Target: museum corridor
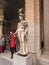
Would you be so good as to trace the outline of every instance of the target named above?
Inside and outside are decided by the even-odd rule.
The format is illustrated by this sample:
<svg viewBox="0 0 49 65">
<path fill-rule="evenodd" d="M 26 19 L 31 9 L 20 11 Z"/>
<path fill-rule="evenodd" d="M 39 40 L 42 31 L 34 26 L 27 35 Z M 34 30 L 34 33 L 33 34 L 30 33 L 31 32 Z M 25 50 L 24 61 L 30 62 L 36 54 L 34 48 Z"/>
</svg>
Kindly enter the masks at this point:
<svg viewBox="0 0 49 65">
<path fill-rule="evenodd" d="M 24 57 L 25 56 L 20 56 L 16 53 L 14 53 L 14 57 L 15 58 L 11 59 L 11 54 L 9 48 L 9 44 L 7 44 L 5 52 L 0 54 L 0 65 L 20 65 L 21 62 L 21 65 L 29 65 L 30 62 L 30 65 L 49 65 L 49 0 L 0 0 L 0 39 L 2 35 L 3 34 L 9 36 L 10 31 L 11 31 L 15 32 L 17 28 L 18 22 L 20 22 L 19 18 L 20 12 L 19 8 L 20 9 L 22 9 L 21 13 L 23 13 L 24 19 L 28 24 L 28 42 L 27 43 L 28 55 Z M 31 62 L 30 60 L 31 58 Z"/>
</svg>

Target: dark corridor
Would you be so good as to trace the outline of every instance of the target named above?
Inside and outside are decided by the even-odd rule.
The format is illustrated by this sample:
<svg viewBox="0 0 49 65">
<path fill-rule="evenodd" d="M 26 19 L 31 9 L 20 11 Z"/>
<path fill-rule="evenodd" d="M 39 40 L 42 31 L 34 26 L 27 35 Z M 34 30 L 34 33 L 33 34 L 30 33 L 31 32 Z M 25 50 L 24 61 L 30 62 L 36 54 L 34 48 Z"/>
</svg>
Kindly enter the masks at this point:
<svg viewBox="0 0 49 65">
<path fill-rule="evenodd" d="M 4 9 L 4 17 L 3 30 L 4 35 L 5 34 L 9 34 L 9 31 L 11 31 L 15 32 L 17 26 L 18 20 L 19 22 L 18 17 L 18 10 L 21 8 L 25 9 L 25 0 L 5 0 L 7 4 L 7 5 Z"/>
</svg>

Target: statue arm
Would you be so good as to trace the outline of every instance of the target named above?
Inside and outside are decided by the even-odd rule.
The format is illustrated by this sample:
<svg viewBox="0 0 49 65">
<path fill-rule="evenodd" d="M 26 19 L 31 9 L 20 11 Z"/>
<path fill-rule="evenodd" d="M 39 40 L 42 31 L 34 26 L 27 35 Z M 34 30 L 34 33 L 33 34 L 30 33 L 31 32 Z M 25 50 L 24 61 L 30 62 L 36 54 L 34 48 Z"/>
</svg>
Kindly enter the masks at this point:
<svg viewBox="0 0 49 65">
<path fill-rule="evenodd" d="M 18 28 L 15 33 L 13 34 L 17 34 L 18 30 Z"/>
<path fill-rule="evenodd" d="M 28 31 L 28 28 L 26 28 L 25 31 L 25 36 Z"/>
<path fill-rule="evenodd" d="M 26 24 L 25 35 L 28 31 L 28 24 L 26 22 Z"/>
</svg>

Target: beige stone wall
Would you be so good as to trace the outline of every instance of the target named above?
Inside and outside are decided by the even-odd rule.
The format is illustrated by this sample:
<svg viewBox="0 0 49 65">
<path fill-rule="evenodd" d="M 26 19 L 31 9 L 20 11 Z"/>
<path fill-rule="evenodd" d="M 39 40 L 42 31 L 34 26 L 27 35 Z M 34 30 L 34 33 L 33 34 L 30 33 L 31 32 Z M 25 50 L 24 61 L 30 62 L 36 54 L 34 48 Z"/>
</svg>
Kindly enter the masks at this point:
<svg viewBox="0 0 49 65">
<path fill-rule="evenodd" d="M 44 46 L 46 51 L 49 52 L 49 0 L 44 0 Z"/>
<path fill-rule="evenodd" d="M 40 50 L 40 10 L 39 7 L 40 9 L 39 4 L 40 4 L 40 0 L 35 0 L 29 1 L 31 0 L 25 0 L 25 19 L 28 23 L 28 47 L 29 51 L 33 53 L 41 51 Z"/>
<path fill-rule="evenodd" d="M 35 22 L 34 20 L 35 26 L 34 25 L 35 29 L 35 51 L 38 53 L 40 50 L 40 0 L 35 0 L 35 6 L 34 4 L 35 7 L 34 12 L 35 10 L 35 14 L 34 18 L 35 16 Z"/>
<path fill-rule="evenodd" d="M 25 19 L 28 23 L 28 50 L 33 53 L 35 53 L 35 49 L 34 38 L 34 0 L 30 1 L 31 0 L 25 0 Z"/>
<path fill-rule="evenodd" d="M 25 19 L 29 22 L 34 22 L 34 0 L 30 1 L 31 0 L 25 0 Z"/>
</svg>

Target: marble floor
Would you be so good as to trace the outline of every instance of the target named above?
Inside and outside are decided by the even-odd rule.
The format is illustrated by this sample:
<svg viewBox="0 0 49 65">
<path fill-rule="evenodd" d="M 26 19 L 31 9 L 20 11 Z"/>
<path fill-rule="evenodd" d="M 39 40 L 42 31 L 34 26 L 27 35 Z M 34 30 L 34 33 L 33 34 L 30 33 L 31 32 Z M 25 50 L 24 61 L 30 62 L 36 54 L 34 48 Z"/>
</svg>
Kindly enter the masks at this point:
<svg viewBox="0 0 49 65">
<path fill-rule="evenodd" d="M 11 61 L 11 55 L 10 51 L 5 51 L 5 52 L 0 54 L 0 57 L 2 57 L 10 61 Z"/>
<path fill-rule="evenodd" d="M 12 65 L 13 59 L 11 59 L 11 55 L 10 51 L 5 51 L 4 53 L 0 54 L 0 65 Z M 44 54 L 41 55 L 41 56 L 37 58 L 38 57 L 34 57 L 34 54 L 33 56 L 33 60 L 35 58 L 34 63 L 33 65 L 45 65 L 49 65 L 49 56 Z M 35 64 L 35 61 L 37 61 L 37 63 Z"/>
<path fill-rule="evenodd" d="M 4 53 L 0 54 L 0 65 L 12 65 L 12 62 L 11 55 L 10 51 L 5 51 Z"/>
</svg>

